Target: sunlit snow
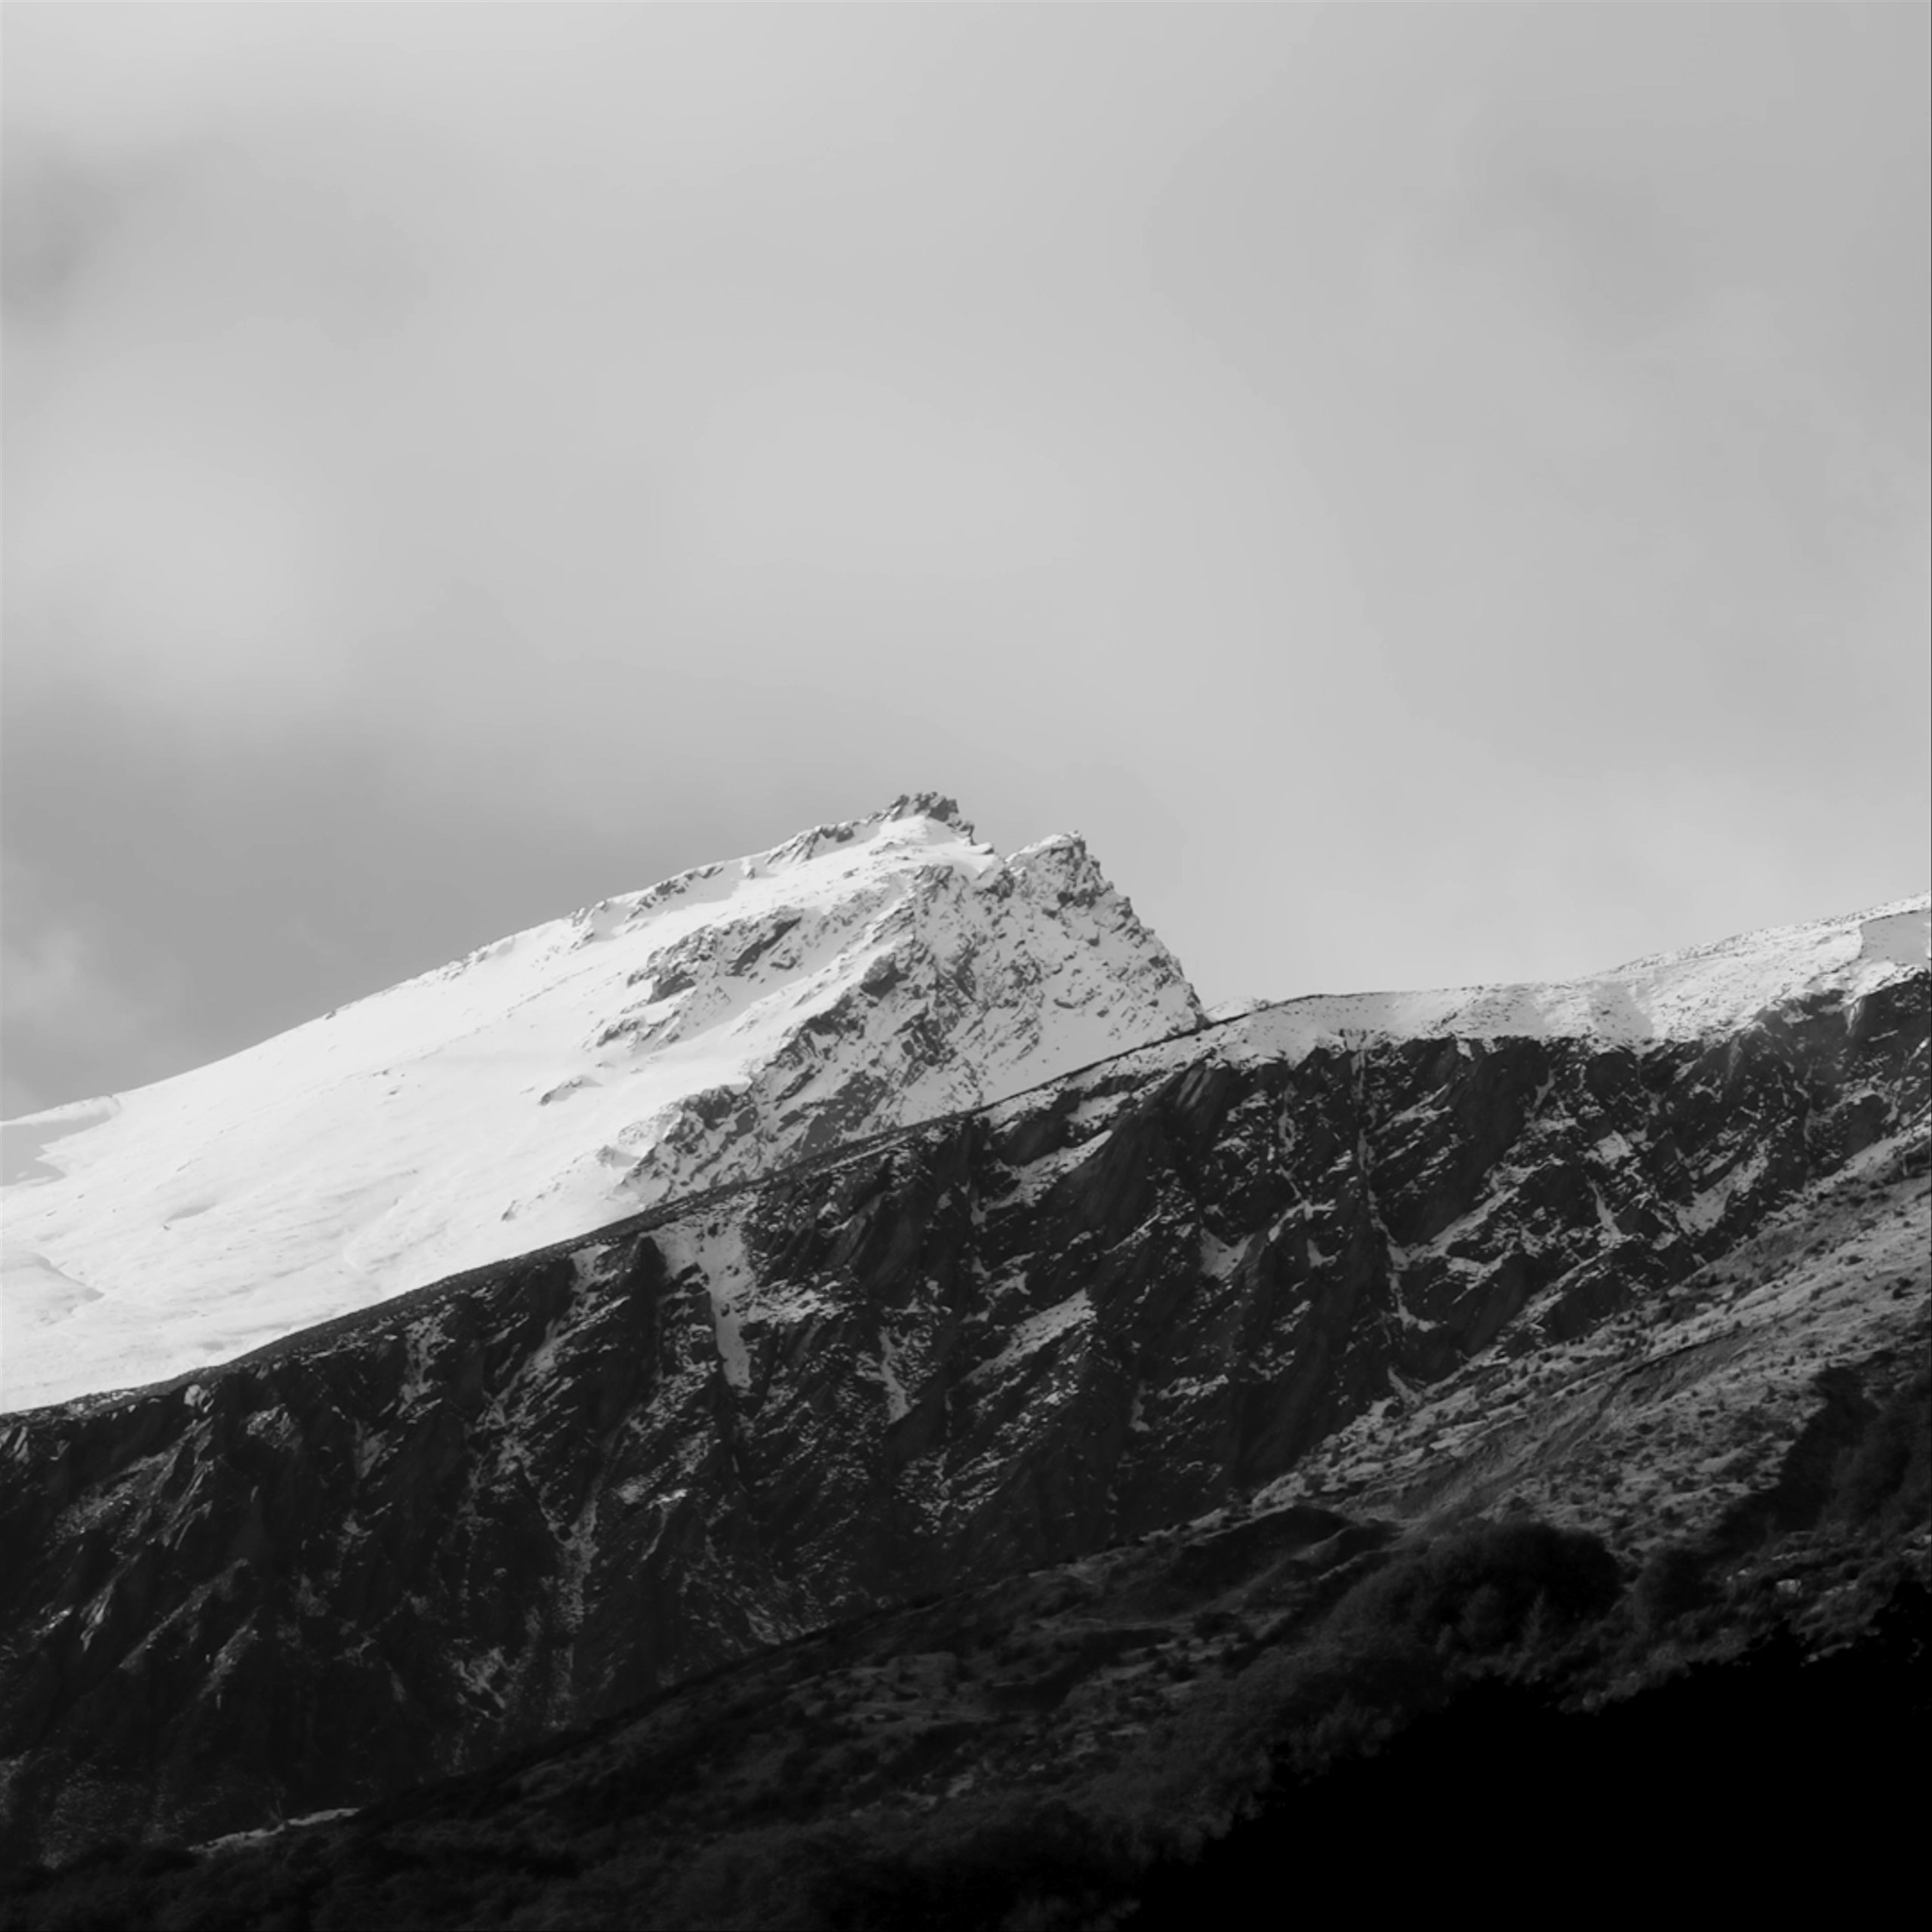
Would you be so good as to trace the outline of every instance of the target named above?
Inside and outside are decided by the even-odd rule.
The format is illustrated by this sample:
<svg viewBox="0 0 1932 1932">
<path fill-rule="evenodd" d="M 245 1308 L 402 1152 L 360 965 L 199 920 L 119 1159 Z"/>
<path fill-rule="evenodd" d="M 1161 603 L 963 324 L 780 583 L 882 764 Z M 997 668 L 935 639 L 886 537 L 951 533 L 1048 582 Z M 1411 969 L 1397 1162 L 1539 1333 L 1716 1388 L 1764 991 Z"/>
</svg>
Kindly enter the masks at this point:
<svg viewBox="0 0 1932 1932">
<path fill-rule="evenodd" d="M 1592 1037 L 1618 1044 L 1715 1037 L 1736 1030 L 1770 1006 L 1812 995 L 1838 994 L 1857 998 L 1927 964 L 1932 945 L 1932 895 L 1918 895 L 1858 913 L 1764 931 L 1669 954 L 1651 956 L 1597 975 L 1571 981 L 1447 989 L 1307 996 L 1228 1021 L 1229 1050 L 1259 1057 L 1298 1059 L 1318 1046 L 1337 1047 L 1390 1038 L 1456 1036 L 1468 1038 Z"/>
<path fill-rule="evenodd" d="M 146 1088 L 8 1124 L 0 1407 L 15 1409 L 186 1373 L 466 1268 L 585 1233 L 672 1195 L 733 1180 L 855 1135 L 1004 1097 L 1112 1054 L 1194 1029 L 1201 1011 L 1177 964 L 1072 838 L 1050 838 L 1003 860 L 958 823 L 949 802 L 920 797 L 865 821 L 814 829 L 762 855 L 702 869 L 526 931 L 204 1068 Z"/>
</svg>

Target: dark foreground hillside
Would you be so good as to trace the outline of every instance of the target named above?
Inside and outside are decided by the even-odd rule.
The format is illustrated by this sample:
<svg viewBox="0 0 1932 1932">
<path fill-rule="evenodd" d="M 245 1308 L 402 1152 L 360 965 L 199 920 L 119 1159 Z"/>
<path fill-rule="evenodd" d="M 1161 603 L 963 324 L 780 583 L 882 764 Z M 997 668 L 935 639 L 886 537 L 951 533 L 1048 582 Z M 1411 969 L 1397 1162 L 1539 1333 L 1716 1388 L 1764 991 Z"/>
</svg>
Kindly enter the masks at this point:
<svg viewBox="0 0 1932 1932">
<path fill-rule="evenodd" d="M 1565 1900 L 1590 1909 L 1657 1912 L 1846 1906 L 1854 1893 L 1900 1897 L 1922 1875 L 1922 1832 L 1932 1792 L 1926 1747 L 1932 1707 L 1927 1595 L 1913 1586 L 1865 1638 L 1829 1657 L 1812 1659 L 1786 1630 L 1740 1660 L 1706 1666 L 1593 1714 L 1564 1712 L 1546 1692 L 1499 1678 L 1474 1683 L 1376 1755 L 1339 1766 L 1311 1786 L 1278 1792 L 1191 1865 L 1165 1863 L 1137 1887 L 1137 1932 L 1196 1932 L 1204 1912 L 1222 1924 L 1255 1920 L 1292 1914 L 1283 1878 L 1312 1864 L 1360 1875 L 1381 1908 L 1463 1906 L 1513 1912 Z"/>
<path fill-rule="evenodd" d="M 1589 1907 L 1654 1911 L 1832 1903 L 1892 1893 L 1918 1866 L 1932 1697 L 1932 1596 L 1927 1590 L 1924 1379 L 1841 1476 L 1820 1524 L 1739 1560 L 1678 1545 L 1631 1576 L 1593 1535 L 1527 1520 L 1470 1522 L 1425 1540 L 1303 1509 L 1132 1548 L 844 1626 L 713 1673 L 594 1728 L 349 1816 L 222 1847 L 103 1847 L 61 1870 L 16 1869 L 0 1911 L 3 1932 L 82 1932 L 82 1928 L 729 1927 L 955 1932 L 1131 1924 L 1137 1930 L 1300 1921 L 1331 1903 L 1537 1912 Z"/>
</svg>

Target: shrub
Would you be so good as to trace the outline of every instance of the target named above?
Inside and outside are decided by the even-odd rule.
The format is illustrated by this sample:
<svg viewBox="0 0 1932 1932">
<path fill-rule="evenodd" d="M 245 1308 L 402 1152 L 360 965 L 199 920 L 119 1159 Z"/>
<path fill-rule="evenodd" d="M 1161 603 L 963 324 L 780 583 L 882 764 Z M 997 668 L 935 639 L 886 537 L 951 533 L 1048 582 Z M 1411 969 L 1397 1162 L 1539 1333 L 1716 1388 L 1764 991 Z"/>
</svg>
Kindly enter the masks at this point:
<svg viewBox="0 0 1932 1932">
<path fill-rule="evenodd" d="M 962 1802 L 908 1824 L 864 1832 L 841 1824 L 735 1833 L 698 1857 L 662 1901 L 651 1922 L 682 1927 L 837 1927 L 839 1932 L 888 1932 L 914 1924 L 934 1932 L 965 1932 L 1059 1922 L 1070 1909 L 1077 1920 L 1123 1895 L 1137 1863 L 1116 1831 L 1061 1801 Z"/>
<path fill-rule="evenodd" d="M 1921 1370 L 1885 1404 L 1841 1464 L 1835 1484 L 1829 1512 L 1854 1524 L 1873 1524 L 1883 1529 L 1905 1530 L 1924 1523 L 1932 1510 L 1932 1373 Z"/>
<path fill-rule="evenodd" d="M 1647 1630 L 1656 1632 L 1713 1601 L 1716 1595 L 1709 1574 L 1712 1559 L 1709 1554 L 1691 1543 L 1675 1543 L 1661 1546 L 1647 1558 L 1632 1592 L 1634 1604 L 1641 1625 Z"/>
<path fill-rule="evenodd" d="M 1532 1521 L 1476 1524 L 1401 1556 L 1355 1587 L 1335 1606 L 1331 1626 L 1339 1632 L 1383 1632 L 1451 1653 L 1491 1654 L 1529 1639 L 1537 1646 L 1602 1614 L 1615 1601 L 1621 1588 L 1616 1561 L 1599 1537 Z"/>
</svg>

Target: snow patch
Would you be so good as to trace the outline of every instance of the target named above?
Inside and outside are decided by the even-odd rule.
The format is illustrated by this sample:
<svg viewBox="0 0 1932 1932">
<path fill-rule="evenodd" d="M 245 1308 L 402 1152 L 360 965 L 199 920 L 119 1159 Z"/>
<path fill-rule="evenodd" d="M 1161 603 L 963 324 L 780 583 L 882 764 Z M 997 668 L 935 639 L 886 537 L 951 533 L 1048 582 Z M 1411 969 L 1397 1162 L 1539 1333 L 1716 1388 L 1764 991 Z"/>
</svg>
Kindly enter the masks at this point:
<svg viewBox="0 0 1932 1932">
<path fill-rule="evenodd" d="M 1081 1289 L 1045 1310 L 1024 1318 L 1011 1332 L 1005 1347 L 995 1357 L 976 1367 L 967 1378 L 969 1381 L 993 1378 L 1021 1358 L 1032 1353 L 1094 1318 L 1094 1309 L 1086 1290 Z"/>
<path fill-rule="evenodd" d="M 616 1244 L 596 1243 L 574 1251 L 570 1257 L 574 1276 L 574 1285 L 579 1290 L 606 1281 L 617 1272 L 618 1263 L 612 1263 L 608 1257 L 617 1251 Z"/>
<path fill-rule="evenodd" d="M 1590 1186 L 1598 1224 L 1607 1241 L 1614 1243 L 1623 1240 L 1623 1233 L 1606 1203 L 1601 1187 L 1592 1180 Z"/>
<path fill-rule="evenodd" d="M 1767 1164 L 1767 1151 L 1760 1146 L 1713 1184 L 1699 1191 L 1690 1203 L 1678 1211 L 1680 1224 L 1700 1232 L 1707 1232 L 1721 1221 L 1734 1196 L 1747 1192 L 1762 1176 Z"/>
<path fill-rule="evenodd" d="M 1229 1276 L 1238 1266 L 1245 1250 L 1244 1245 L 1231 1245 L 1223 1242 L 1204 1228 L 1200 1232 L 1201 1266 L 1203 1274 L 1211 1279 L 1223 1279 Z"/>
<path fill-rule="evenodd" d="M 325 1823 L 354 1816 L 357 1807 L 349 1807 L 321 1810 L 307 1814 L 271 1826 L 227 1834 L 189 1847 L 196 1854 L 213 1853 L 269 1839 L 289 1830 Z"/>
<path fill-rule="evenodd" d="M 900 1371 L 903 1355 L 897 1340 L 888 1330 L 881 1331 L 879 1356 L 873 1374 L 885 1389 L 889 1422 L 897 1422 L 909 1413 L 911 1406 Z"/>
<path fill-rule="evenodd" d="M 741 1334 L 745 1309 L 757 1285 L 746 1252 L 743 1231 L 734 1222 L 719 1221 L 675 1223 L 658 1232 L 655 1238 L 674 1278 L 681 1280 L 695 1275 L 709 1299 L 716 1349 L 727 1383 L 741 1391 L 749 1389 L 752 1380 L 749 1353 Z"/>
</svg>

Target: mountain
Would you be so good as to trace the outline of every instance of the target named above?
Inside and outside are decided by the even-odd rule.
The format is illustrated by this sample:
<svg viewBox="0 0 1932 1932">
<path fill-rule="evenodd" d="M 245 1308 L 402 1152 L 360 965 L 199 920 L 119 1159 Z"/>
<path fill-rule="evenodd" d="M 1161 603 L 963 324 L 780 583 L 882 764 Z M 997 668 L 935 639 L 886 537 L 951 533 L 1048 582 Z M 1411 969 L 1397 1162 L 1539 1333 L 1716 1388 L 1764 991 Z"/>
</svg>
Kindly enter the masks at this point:
<svg viewBox="0 0 1932 1932">
<path fill-rule="evenodd" d="M 120 1835 L 202 1837 L 382 1799 L 488 1764 L 829 1629 L 937 1597 L 946 1604 L 1161 1537 L 1194 1594 L 1134 1583 L 1114 1621 L 1138 1620 L 1134 1644 L 1199 1663 L 1211 1612 L 1244 1658 L 1286 1638 L 1266 1583 L 1398 1553 L 1447 1521 L 1534 1514 L 1606 1551 L 1607 1589 L 1678 1548 L 1721 1568 L 1820 1519 L 1844 1461 L 1881 1438 L 1924 1356 L 1927 1306 L 1928 902 L 1924 898 L 1653 959 L 1569 984 L 1298 999 L 1137 1047 L 1020 1091 L 797 1158 L 315 1327 L 169 1383 L 16 1416 L 0 1431 L 0 1814 L 13 1844 L 45 1856 Z M 1009 1762 L 958 1712 L 949 1743 L 894 1775 L 937 1804 L 964 1780 L 1046 1777 L 1060 1747 Z M 1074 1629 L 987 1707 L 1054 1711 L 1110 1654 Z"/>
<path fill-rule="evenodd" d="M 695 870 L 520 934 L 206 1067 L 129 1094 L 59 1108 L 8 1124 L 5 1233 L 0 1267 L 8 1343 L 0 1389 L 10 1410 L 166 1379 L 463 1270 L 580 1234 L 656 1201 L 757 1174 L 854 1137 L 996 1100 L 1124 1050 L 1193 1030 L 1202 1015 L 1181 971 L 1074 837 L 1051 837 L 1003 860 L 975 838 L 952 801 L 924 793 L 867 819 L 808 830 L 768 853 Z"/>
</svg>

